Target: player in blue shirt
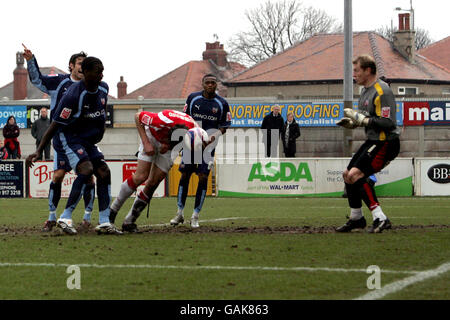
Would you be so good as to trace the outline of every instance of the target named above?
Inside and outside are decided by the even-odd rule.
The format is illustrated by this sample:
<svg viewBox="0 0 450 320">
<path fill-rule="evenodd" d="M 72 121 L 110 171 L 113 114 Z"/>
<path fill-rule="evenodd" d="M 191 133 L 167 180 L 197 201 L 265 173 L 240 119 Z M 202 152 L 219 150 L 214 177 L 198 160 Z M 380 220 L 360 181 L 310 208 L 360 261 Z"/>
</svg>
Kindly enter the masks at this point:
<svg viewBox="0 0 450 320">
<path fill-rule="evenodd" d="M 69 68 L 70 74 L 42 75 L 39 68 L 36 58 L 30 50 L 26 46 L 22 44 L 24 48 L 24 56 L 27 61 L 27 68 L 30 80 L 35 86 L 43 92 L 48 94 L 51 98 L 50 109 L 52 115 L 58 103 L 62 96 L 72 84 L 78 82 L 84 78 L 81 72 L 81 63 L 88 55 L 83 52 L 77 53 L 72 55 L 69 61 Z M 57 217 L 56 212 L 59 201 L 61 197 L 61 189 L 62 183 L 68 168 L 57 161 L 55 156 L 54 163 L 54 170 L 52 180 L 50 184 L 48 200 L 49 200 L 49 218 L 45 222 L 42 230 L 45 232 L 51 231 L 56 224 Z M 85 206 L 85 213 L 82 226 L 87 227 L 90 225 L 91 216 L 95 194 L 94 183 L 92 179 L 86 186 L 83 194 Z"/>
<path fill-rule="evenodd" d="M 105 129 L 107 97 L 109 88 L 107 84 L 101 81 L 103 74 L 103 64 L 98 58 L 88 57 L 83 60 L 82 69 L 84 76 L 83 80 L 70 86 L 59 102 L 53 114 L 53 119 L 52 123 L 46 132 L 36 152 L 27 157 L 27 165 L 31 165 L 47 142 L 54 136 L 53 142 L 58 162 L 77 172 L 77 177 L 74 182 L 64 212 L 57 221 L 57 225 L 65 232 L 69 234 L 76 234 L 77 232 L 72 223 L 72 214 L 86 185 L 94 173 L 97 179 L 97 190 L 99 206 L 99 224 L 95 229 L 98 233 L 115 234 L 122 234 L 109 220 L 111 196 L 110 192 L 111 184 L 111 174 L 103 155 L 96 145 L 103 137 Z"/>
<path fill-rule="evenodd" d="M 176 216 L 169 222 L 173 225 L 177 225 L 184 222 L 184 209 L 188 191 L 188 187 L 191 176 L 194 172 L 198 175 L 199 179 L 195 200 L 193 213 L 191 219 L 191 228 L 199 228 L 198 218 L 206 196 L 208 177 L 213 164 L 214 152 L 220 135 L 225 134 L 226 130 L 231 124 L 231 115 L 228 103 L 224 98 L 216 94 L 217 84 L 217 76 L 208 74 L 203 77 L 202 82 L 203 90 L 198 92 L 191 93 L 188 97 L 184 108 L 184 112 L 191 116 L 208 134 L 211 139 L 207 148 L 211 153 L 210 159 L 206 159 L 202 156 L 202 163 L 187 163 L 184 156 L 180 165 L 179 170 L 182 174 L 180 179 L 177 197 L 177 204 L 178 208 Z"/>
</svg>

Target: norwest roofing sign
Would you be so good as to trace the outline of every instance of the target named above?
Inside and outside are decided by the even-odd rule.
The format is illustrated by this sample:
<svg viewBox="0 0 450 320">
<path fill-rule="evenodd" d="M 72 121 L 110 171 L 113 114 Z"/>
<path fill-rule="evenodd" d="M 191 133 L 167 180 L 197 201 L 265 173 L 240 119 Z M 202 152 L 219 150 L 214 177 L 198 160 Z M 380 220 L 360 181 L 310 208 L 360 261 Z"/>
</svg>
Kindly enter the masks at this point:
<svg viewBox="0 0 450 320">
<path fill-rule="evenodd" d="M 303 127 L 334 127 L 339 119 L 343 117 L 343 102 L 303 102 L 301 103 L 289 103 L 279 104 L 282 117 L 286 121 L 287 113 L 292 112 L 297 123 Z M 265 116 L 270 113 L 274 103 L 251 104 L 230 104 L 230 109 L 232 117 L 232 127 L 260 127 Z M 401 126 L 403 117 L 402 115 L 403 103 L 397 103 L 397 124 Z M 355 101 L 354 108 L 357 108 L 357 104 Z"/>
</svg>

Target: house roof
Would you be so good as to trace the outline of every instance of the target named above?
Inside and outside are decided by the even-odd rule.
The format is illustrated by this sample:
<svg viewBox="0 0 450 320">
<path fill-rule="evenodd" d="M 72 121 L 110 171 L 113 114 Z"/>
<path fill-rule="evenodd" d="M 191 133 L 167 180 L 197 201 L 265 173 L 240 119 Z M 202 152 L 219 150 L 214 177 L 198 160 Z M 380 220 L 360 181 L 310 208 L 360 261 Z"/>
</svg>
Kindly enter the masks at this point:
<svg viewBox="0 0 450 320">
<path fill-rule="evenodd" d="M 49 98 L 48 94 L 44 93 L 33 85 L 27 76 L 27 95 L 26 99 L 45 99 Z M 0 88 L 0 99 L 6 97 L 10 100 L 14 100 L 14 82 L 11 82 Z M 41 75 L 67 74 L 67 72 L 53 66 L 51 67 L 40 67 Z M 108 94 L 108 99 L 117 99 L 113 96 Z"/>
<path fill-rule="evenodd" d="M 228 79 L 247 68 L 239 63 L 232 62 L 228 62 L 227 67 L 219 67 L 210 60 L 203 60 L 201 61 L 190 61 L 159 78 L 122 97 L 122 99 L 135 99 L 140 96 L 148 99 L 155 98 L 186 98 L 190 93 L 202 90 L 202 77 L 206 74 L 211 73 L 216 74 L 220 81 Z M 218 89 L 220 95 L 226 96 L 226 87 L 219 82 Z"/>
<path fill-rule="evenodd" d="M 318 34 L 250 68 L 225 83 L 229 86 L 250 85 L 267 83 L 312 82 L 342 81 L 344 77 L 344 34 Z M 358 32 L 353 34 L 353 55 L 370 54 L 375 58 L 379 77 L 384 76 L 389 80 L 400 79 L 406 81 L 416 80 L 427 81 L 441 81 L 450 82 L 450 73 L 443 67 L 417 54 L 414 64 L 409 62 L 396 50 L 388 40 L 374 32 Z"/>
<path fill-rule="evenodd" d="M 27 76 L 27 99 L 44 99 L 49 98 L 47 94 L 41 91 L 32 84 Z M 14 83 L 13 81 L 0 88 L 0 98 L 6 97 L 13 101 L 14 93 Z M 56 74 L 67 74 L 64 71 L 55 67 L 43 67 L 39 69 L 43 75 Z"/>
<path fill-rule="evenodd" d="M 428 59 L 433 61 L 447 69 L 450 73 L 450 36 L 449 36 L 441 40 L 433 43 L 428 46 L 421 49 L 416 52 L 427 59 Z"/>
</svg>

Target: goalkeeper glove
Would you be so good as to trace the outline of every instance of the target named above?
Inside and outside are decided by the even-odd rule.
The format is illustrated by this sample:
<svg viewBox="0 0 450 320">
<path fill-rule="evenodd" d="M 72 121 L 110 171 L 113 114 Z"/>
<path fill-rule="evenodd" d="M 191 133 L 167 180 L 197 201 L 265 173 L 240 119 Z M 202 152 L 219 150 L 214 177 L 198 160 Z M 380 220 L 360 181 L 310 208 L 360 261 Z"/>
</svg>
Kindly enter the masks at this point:
<svg viewBox="0 0 450 320">
<path fill-rule="evenodd" d="M 353 129 L 359 126 L 351 119 L 347 117 L 344 117 L 337 122 L 336 121 L 336 125 L 338 125 L 348 129 Z"/>
<path fill-rule="evenodd" d="M 370 123 L 369 122 L 370 119 L 361 113 L 360 113 L 349 108 L 345 108 L 347 109 L 344 109 L 344 117 L 348 117 L 349 118 L 358 126 L 366 126 Z"/>
</svg>

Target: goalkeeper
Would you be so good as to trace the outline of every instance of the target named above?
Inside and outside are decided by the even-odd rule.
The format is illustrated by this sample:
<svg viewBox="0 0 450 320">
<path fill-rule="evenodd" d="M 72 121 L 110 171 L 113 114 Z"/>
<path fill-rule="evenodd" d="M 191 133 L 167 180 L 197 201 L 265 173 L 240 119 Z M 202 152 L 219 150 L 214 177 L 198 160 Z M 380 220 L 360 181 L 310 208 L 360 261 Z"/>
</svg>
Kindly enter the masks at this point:
<svg viewBox="0 0 450 320">
<path fill-rule="evenodd" d="M 353 62 L 353 76 L 357 84 L 363 86 L 358 103 L 358 111 L 348 108 L 344 110 L 344 117 L 335 124 L 350 129 L 364 127 L 367 139 L 354 155 L 343 174 L 349 205 L 351 209 L 350 217 L 346 224 L 336 229 L 337 232 L 349 232 L 354 229 L 363 229 L 367 226 L 362 210 L 362 200 L 367 205 L 373 215 L 373 223 L 367 232 L 378 233 L 391 228 L 391 223 L 382 210 L 375 193 L 374 187 L 367 182 L 367 178 L 373 174 L 380 171 L 398 156 L 400 148 L 399 135 L 400 131 L 396 124 L 396 105 L 392 89 L 384 82 L 377 78 L 376 63 L 374 59 L 367 55 L 360 55 Z"/>
</svg>

